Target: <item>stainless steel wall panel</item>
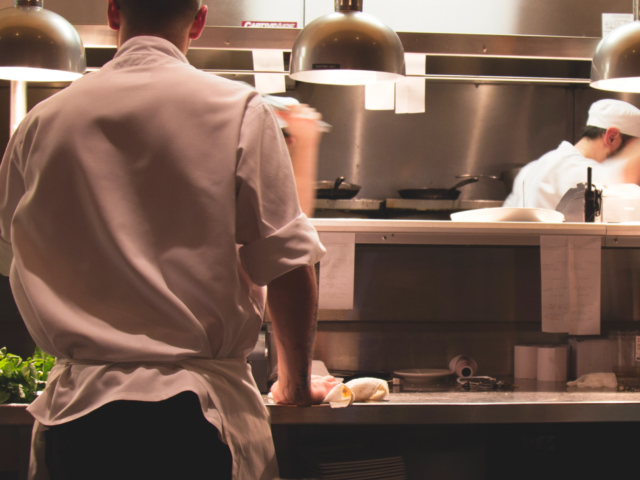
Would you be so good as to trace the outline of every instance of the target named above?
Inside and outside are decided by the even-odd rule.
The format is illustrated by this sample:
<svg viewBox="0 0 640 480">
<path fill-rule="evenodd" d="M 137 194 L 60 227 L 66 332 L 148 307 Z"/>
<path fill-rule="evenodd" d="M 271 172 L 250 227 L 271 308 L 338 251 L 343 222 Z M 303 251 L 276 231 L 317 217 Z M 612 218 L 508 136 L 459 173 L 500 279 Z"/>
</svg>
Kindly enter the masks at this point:
<svg viewBox="0 0 640 480">
<path fill-rule="evenodd" d="M 396 0 L 392 2 L 385 0 L 364 0 L 364 11 L 376 16 L 397 31 L 410 32 L 495 34 L 587 36 L 601 37 L 601 13 L 632 13 L 632 4 L 631 0 L 591 0 L 587 2 L 583 0 L 447 0 Z M 333 0 L 306 0 L 306 23 L 333 10 Z"/>
<path fill-rule="evenodd" d="M 107 0 L 43 0 L 44 8 L 52 11 L 62 16 L 72 24 L 85 25 L 107 25 Z M 13 6 L 13 0 L 0 0 L 0 8 L 6 8 Z"/>
<path fill-rule="evenodd" d="M 640 249 L 620 248 L 607 248 L 602 250 L 602 271 L 601 286 L 602 296 L 601 305 L 602 319 L 609 321 L 640 321 Z M 640 326 L 633 329 L 640 330 Z"/>
<path fill-rule="evenodd" d="M 371 244 L 358 244 L 356 248 L 354 310 L 321 310 L 318 318 L 323 321 L 474 323 L 504 323 L 541 322 L 541 281 L 538 246 L 529 246 L 417 245 L 398 243 L 389 245 Z M 606 322 L 640 322 L 640 277 L 640 248 L 602 248 L 602 282 L 601 319 Z"/>
<path fill-rule="evenodd" d="M 416 187 L 451 187 L 457 182 L 454 176 L 467 173 L 498 174 L 503 170 L 518 164 L 524 164 L 557 147 L 572 129 L 572 115 L 567 113 L 567 104 L 574 100 L 571 88 L 553 86 L 472 84 L 437 82 L 426 82 L 426 112 L 422 114 L 397 115 L 392 111 L 364 111 L 364 87 L 327 86 L 299 83 L 295 91 L 287 93 L 316 108 L 335 129 L 324 137 L 320 148 L 319 179 L 327 180 L 342 176 L 362 186 L 359 198 L 385 199 L 398 197 L 397 189 Z M 503 183 L 484 179 L 462 189 L 461 199 L 503 200 L 506 194 Z"/>
<path fill-rule="evenodd" d="M 425 323 L 382 323 L 351 322 L 340 324 L 321 324 L 316 339 L 315 357 L 324 361 L 330 371 L 353 371 L 382 374 L 409 368 L 447 368 L 449 361 L 458 354 L 469 355 L 479 363 L 479 375 L 513 375 L 513 345 L 521 343 L 547 344 L 567 342 L 567 336 L 563 334 L 545 334 L 540 332 L 539 323 L 504 324 L 486 323 L 481 324 L 460 323 L 453 326 L 449 325 Z"/>
<path fill-rule="evenodd" d="M 295 22 L 298 28 L 303 28 L 304 0 L 203 0 L 203 4 L 209 5 L 209 13 L 207 21 L 207 25 L 214 26 L 223 26 L 242 27 L 243 22 L 247 21 L 270 22 Z"/>
<path fill-rule="evenodd" d="M 296 22 L 298 29 L 303 27 L 304 0 L 203 0 L 203 5 L 210 7 L 206 25 L 213 26 L 226 26 L 241 27 L 243 21 L 283 22 Z M 82 25 L 107 25 L 106 15 L 107 0 L 44 0 L 44 7 L 61 15 L 73 24 Z M 13 0 L 0 0 L 0 9 L 13 6 Z"/>
<path fill-rule="evenodd" d="M 360 320 L 371 321 L 481 322 L 534 322 L 540 320 L 540 284 L 539 247 L 474 247 L 458 246 L 358 245 L 356 251 L 354 309 Z"/>
</svg>

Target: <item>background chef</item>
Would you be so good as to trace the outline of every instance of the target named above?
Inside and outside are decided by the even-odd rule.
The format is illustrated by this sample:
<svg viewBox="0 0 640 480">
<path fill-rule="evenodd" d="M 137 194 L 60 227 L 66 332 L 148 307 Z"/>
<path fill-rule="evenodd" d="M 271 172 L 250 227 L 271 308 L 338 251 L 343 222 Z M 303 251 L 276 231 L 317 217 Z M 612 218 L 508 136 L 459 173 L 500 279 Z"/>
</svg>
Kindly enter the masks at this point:
<svg viewBox="0 0 640 480">
<path fill-rule="evenodd" d="M 594 184 L 640 183 L 640 144 L 637 140 L 640 135 L 640 110 L 629 103 L 617 100 L 608 99 L 595 102 L 590 108 L 587 123 L 582 135 L 575 146 L 564 140 L 557 149 L 547 153 L 537 160 L 529 163 L 523 168 L 514 181 L 513 190 L 504 202 L 503 207 L 523 207 L 542 208 L 554 210 L 566 192 L 580 183 L 587 182 L 587 168 L 592 167 Z M 614 160 L 609 158 L 622 152 L 624 159 Z"/>
</svg>

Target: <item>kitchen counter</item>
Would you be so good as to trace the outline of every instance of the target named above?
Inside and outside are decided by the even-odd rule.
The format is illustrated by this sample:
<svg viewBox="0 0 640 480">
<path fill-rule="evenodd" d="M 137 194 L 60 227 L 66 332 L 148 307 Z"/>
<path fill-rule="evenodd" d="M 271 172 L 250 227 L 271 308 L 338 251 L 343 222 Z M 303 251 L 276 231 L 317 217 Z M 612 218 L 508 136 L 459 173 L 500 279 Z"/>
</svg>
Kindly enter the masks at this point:
<svg viewBox="0 0 640 480">
<path fill-rule="evenodd" d="M 384 402 L 357 403 L 345 408 L 334 409 L 327 405 L 302 408 L 292 406 L 267 404 L 274 425 L 316 424 L 381 424 L 412 424 L 484 424 L 539 423 L 618 422 L 640 422 L 640 393 L 620 392 L 602 389 L 567 389 L 563 382 L 545 382 L 542 388 L 534 382 L 517 381 L 521 386 L 513 391 L 463 391 L 456 388 L 446 392 L 414 392 L 392 393 Z M 0 425 L 11 426 L 24 426 L 33 424 L 33 419 L 26 410 L 26 405 L 0 405 Z"/>
<path fill-rule="evenodd" d="M 384 402 L 356 403 L 346 408 L 334 409 L 327 405 L 305 408 L 277 405 L 268 405 L 273 424 L 404 424 L 411 425 L 540 423 L 623 422 L 640 422 L 640 393 L 620 392 L 609 389 L 589 389 L 567 388 L 565 382 L 539 382 L 518 380 L 519 387 L 512 391 L 466 391 L 455 388 L 442 392 L 414 392 L 392 393 Z"/>
<path fill-rule="evenodd" d="M 21 404 L 12 404 L 6 405 L 0 405 L 0 426 L 28 426 L 33 425 L 34 421 L 33 417 L 26 411 L 27 405 Z"/>
<path fill-rule="evenodd" d="M 330 219 L 313 218 L 312 223 L 318 232 L 354 232 L 356 244 L 401 244 L 424 245 L 485 245 L 508 246 L 540 246 L 540 235 L 585 236 L 601 236 L 602 246 L 610 248 L 640 248 L 640 224 L 567 223 L 509 222 L 470 222 L 411 220 Z"/>
</svg>

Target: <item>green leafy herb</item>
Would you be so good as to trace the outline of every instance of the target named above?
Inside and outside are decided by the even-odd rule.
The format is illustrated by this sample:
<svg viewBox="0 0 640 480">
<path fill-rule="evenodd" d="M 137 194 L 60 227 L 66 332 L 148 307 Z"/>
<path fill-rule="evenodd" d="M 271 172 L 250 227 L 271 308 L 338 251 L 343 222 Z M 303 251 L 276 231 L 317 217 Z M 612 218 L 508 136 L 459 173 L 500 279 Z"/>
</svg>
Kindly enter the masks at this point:
<svg viewBox="0 0 640 480">
<path fill-rule="evenodd" d="M 19 356 L 8 353 L 6 347 L 0 350 L 0 404 L 7 403 L 31 403 L 37 396 L 37 392 L 44 389 L 49 372 L 55 364 L 55 358 L 45 353 L 37 346 L 33 356 L 23 361 Z"/>
</svg>

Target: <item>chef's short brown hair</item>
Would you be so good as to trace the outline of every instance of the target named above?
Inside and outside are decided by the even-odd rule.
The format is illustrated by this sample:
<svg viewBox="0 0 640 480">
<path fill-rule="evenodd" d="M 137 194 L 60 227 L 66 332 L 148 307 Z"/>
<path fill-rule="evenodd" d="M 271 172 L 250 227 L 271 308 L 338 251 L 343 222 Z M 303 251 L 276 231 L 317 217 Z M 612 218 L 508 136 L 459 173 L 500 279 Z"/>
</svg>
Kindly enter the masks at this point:
<svg viewBox="0 0 640 480">
<path fill-rule="evenodd" d="M 121 12 L 121 16 L 131 29 L 145 33 L 156 33 L 175 28 L 181 28 L 187 25 L 194 20 L 201 6 L 202 0 L 116 0 L 116 4 Z"/>
<path fill-rule="evenodd" d="M 589 125 L 585 127 L 579 140 L 583 138 L 588 138 L 592 140 L 597 139 L 601 137 L 605 134 L 607 130 L 602 128 Z M 622 140 L 621 148 L 630 140 L 635 137 L 629 135 L 620 133 Z"/>
</svg>

